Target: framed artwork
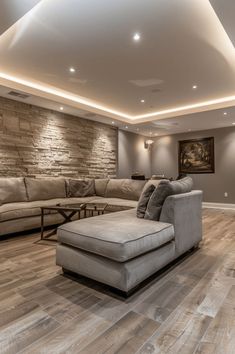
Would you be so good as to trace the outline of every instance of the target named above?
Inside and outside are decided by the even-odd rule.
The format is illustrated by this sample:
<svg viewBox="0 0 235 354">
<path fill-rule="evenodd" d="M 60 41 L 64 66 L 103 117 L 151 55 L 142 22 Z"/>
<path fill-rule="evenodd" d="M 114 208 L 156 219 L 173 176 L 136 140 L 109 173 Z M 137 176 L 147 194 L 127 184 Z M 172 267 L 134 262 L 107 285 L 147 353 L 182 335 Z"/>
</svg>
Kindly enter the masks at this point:
<svg viewBox="0 0 235 354">
<path fill-rule="evenodd" d="M 179 169 L 179 173 L 191 174 L 208 173 L 215 173 L 214 152 L 214 140 L 213 136 L 208 138 L 196 139 L 189 140 L 179 141 L 179 149 L 178 153 Z"/>
</svg>

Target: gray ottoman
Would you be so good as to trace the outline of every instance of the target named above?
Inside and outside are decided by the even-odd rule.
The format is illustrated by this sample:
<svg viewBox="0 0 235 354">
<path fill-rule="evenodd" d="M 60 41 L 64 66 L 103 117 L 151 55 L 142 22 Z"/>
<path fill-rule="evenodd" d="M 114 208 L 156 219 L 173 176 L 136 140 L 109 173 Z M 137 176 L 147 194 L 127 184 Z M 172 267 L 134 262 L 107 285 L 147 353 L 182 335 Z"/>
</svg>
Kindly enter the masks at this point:
<svg viewBox="0 0 235 354">
<path fill-rule="evenodd" d="M 152 274 L 174 259 L 175 252 L 174 235 L 174 229 L 171 224 L 141 219 L 136 218 L 136 209 L 126 211 L 118 212 L 72 222 L 65 225 L 60 226 L 58 230 L 58 242 L 56 256 L 57 264 L 68 270 L 96 280 L 109 285 L 122 291 L 127 293 Z"/>
<path fill-rule="evenodd" d="M 140 219 L 136 217 L 136 209 L 118 212 L 72 222 L 58 227 L 58 242 L 56 254 L 56 262 L 66 271 L 70 271 L 90 278 L 118 289 L 127 294 L 144 280 L 193 247 L 197 247 L 202 237 L 202 191 L 194 191 L 167 197 L 164 203 L 159 221 Z"/>
</svg>

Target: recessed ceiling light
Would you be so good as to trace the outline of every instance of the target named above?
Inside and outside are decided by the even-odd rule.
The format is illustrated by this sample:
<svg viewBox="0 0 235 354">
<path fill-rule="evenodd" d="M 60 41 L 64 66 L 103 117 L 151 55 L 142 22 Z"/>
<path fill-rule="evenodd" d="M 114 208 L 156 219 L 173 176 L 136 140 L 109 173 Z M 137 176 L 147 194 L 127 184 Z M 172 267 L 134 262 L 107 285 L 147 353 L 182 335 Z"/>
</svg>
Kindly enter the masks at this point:
<svg viewBox="0 0 235 354">
<path fill-rule="evenodd" d="M 115 123 L 113 120 L 112 122 L 113 126 Z"/>
<path fill-rule="evenodd" d="M 61 105 L 60 110 L 63 111 L 64 109 L 63 105 L 62 107 Z"/>
<path fill-rule="evenodd" d="M 128 129 L 128 126 L 125 126 L 126 129 Z"/>
<path fill-rule="evenodd" d="M 193 85 L 192 88 L 193 89 L 195 90 L 199 87 L 197 85 Z"/>
<path fill-rule="evenodd" d="M 133 37 L 134 41 L 139 41 L 140 39 L 141 38 L 139 33 L 135 33 Z"/>
<path fill-rule="evenodd" d="M 235 122 L 233 122 L 232 125 L 235 125 Z"/>
<path fill-rule="evenodd" d="M 75 73 L 75 71 L 76 71 L 74 67 L 70 67 L 69 70 L 71 73 Z"/>
<path fill-rule="evenodd" d="M 143 99 L 142 98 L 140 102 L 142 103 L 145 103 L 145 100 Z"/>
<path fill-rule="evenodd" d="M 226 116 L 227 114 L 227 112 L 224 112 L 223 115 Z"/>
</svg>

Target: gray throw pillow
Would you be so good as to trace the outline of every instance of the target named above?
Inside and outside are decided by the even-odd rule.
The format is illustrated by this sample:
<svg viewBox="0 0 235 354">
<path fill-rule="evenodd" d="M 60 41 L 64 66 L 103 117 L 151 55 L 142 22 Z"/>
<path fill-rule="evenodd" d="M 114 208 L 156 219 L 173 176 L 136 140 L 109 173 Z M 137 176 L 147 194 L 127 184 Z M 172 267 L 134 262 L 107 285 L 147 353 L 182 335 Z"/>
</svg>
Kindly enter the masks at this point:
<svg viewBox="0 0 235 354">
<path fill-rule="evenodd" d="M 191 192 L 193 187 L 193 181 L 191 177 L 185 177 L 179 180 L 173 181 L 171 182 L 171 186 L 173 194 L 179 194 Z"/>
<path fill-rule="evenodd" d="M 159 221 L 160 217 L 161 211 L 165 200 L 168 196 L 178 194 L 187 193 L 191 191 L 193 186 L 193 182 L 191 177 L 186 177 L 182 179 L 177 181 L 173 181 L 171 182 L 167 180 L 162 180 L 152 194 L 149 200 L 146 210 L 144 218 L 146 219 Z"/>
<path fill-rule="evenodd" d="M 151 184 L 146 187 L 148 188 L 144 188 L 139 199 L 137 207 L 137 217 L 140 218 L 144 218 L 147 206 L 150 198 L 155 189 L 155 185 Z"/>
<path fill-rule="evenodd" d="M 91 196 L 95 195 L 95 184 L 93 179 L 88 179 L 84 180 L 78 179 L 68 179 L 67 181 L 66 179 L 67 189 L 67 193 L 68 197 L 84 197 Z"/>
</svg>

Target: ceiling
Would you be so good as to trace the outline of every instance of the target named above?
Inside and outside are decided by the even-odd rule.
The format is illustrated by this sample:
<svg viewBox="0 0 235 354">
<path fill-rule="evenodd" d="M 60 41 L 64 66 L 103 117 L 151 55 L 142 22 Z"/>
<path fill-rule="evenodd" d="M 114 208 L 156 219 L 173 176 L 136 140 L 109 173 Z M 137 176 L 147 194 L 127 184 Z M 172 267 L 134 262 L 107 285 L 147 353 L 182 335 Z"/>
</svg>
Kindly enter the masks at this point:
<svg viewBox="0 0 235 354">
<path fill-rule="evenodd" d="M 41 0 L 1 0 L 1 6 L 0 4 L 1 9 L 0 14 L 0 35 L 4 32 L 21 18 L 35 6 Z"/>
<path fill-rule="evenodd" d="M 58 110 L 62 104 L 65 112 L 119 126 L 125 129 L 146 134 L 162 134 L 205 129 L 229 125 L 234 115 L 235 97 L 235 26 L 233 18 L 235 11 L 235 0 L 176 0 L 121 0 L 117 1 L 99 0 L 30 0 L 2 0 L 0 16 L 0 54 L 1 58 L 0 77 L 0 95 L 7 97 L 10 88 L 31 95 L 24 101 Z M 225 109 L 231 113 L 226 118 L 222 115 Z M 132 37 L 138 32 L 140 40 L 136 41 Z M 68 69 L 72 67 L 76 70 L 72 74 Z M 191 88 L 196 85 L 196 89 Z"/>
<path fill-rule="evenodd" d="M 161 136 L 186 132 L 193 131 L 207 130 L 209 129 L 227 127 L 231 127 L 235 120 L 235 106 L 224 109 L 220 109 L 186 115 L 179 117 L 168 118 L 146 123 L 138 124 L 127 124 L 118 120 L 111 120 L 104 116 L 92 113 L 83 109 L 74 108 L 70 106 L 61 106 L 58 102 L 32 95 L 29 95 L 24 98 L 16 97 L 9 94 L 12 90 L 4 86 L 0 86 L 0 96 L 3 97 L 46 108 L 51 110 L 60 112 L 60 114 L 64 114 L 64 113 L 102 123 L 110 124 L 119 128 L 120 129 L 129 131 L 138 134 L 151 137 L 152 136 Z M 63 112 L 59 109 L 63 107 Z M 21 93 L 21 91 L 12 91 Z"/>
</svg>

